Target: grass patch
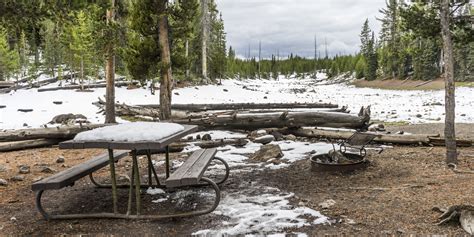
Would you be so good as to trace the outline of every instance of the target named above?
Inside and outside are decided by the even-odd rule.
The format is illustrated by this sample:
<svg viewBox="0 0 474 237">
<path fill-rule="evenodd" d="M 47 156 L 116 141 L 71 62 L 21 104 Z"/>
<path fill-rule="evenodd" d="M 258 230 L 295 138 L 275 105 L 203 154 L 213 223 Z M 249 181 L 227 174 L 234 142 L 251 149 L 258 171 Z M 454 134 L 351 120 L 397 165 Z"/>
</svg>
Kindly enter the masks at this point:
<svg viewBox="0 0 474 237">
<path fill-rule="evenodd" d="M 474 82 L 456 82 L 455 85 L 456 83 L 456 87 L 474 87 Z"/>
</svg>

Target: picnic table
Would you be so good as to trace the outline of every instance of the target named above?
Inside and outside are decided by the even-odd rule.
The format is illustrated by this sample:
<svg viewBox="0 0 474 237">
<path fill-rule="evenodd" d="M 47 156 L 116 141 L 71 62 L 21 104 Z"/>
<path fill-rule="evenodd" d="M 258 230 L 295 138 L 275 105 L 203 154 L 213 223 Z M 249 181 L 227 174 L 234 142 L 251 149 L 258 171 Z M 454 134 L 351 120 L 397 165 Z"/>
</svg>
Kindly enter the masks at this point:
<svg viewBox="0 0 474 237">
<path fill-rule="evenodd" d="M 220 190 L 218 186 L 226 180 L 229 174 L 229 167 L 225 161 L 215 156 L 217 149 L 202 149 L 194 152 L 174 173 L 170 175 L 170 166 L 169 145 L 183 137 L 198 130 L 197 126 L 160 123 L 140 123 L 138 127 L 133 123 L 126 125 L 114 125 L 78 134 L 74 140 L 59 143 L 59 149 L 107 149 L 107 153 L 99 156 L 37 182 L 32 185 L 32 190 L 36 192 L 36 206 L 46 220 L 56 219 L 112 218 L 123 219 L 161 219 L 175 217 L 185 217 L 206 214 L 212 212 L 217 206 L 220 200 Z M 59 189 L 73 185 L 76 180 L 88 175 L 93 184 L 101 188 L 112 188 L 113 213 L 75 214 L 62 214 L 52 215 L 46 212 L 42 206 L 41 201 L 42 194 L 46 190 Z M 184 187 L 201 186 L 207 185 L 214 189 L 216 195 L 213 206 L 205 210 L 177 214 L 163 215 L 141 215 L 141 203 L 140 192 L 143 187 L 169 188 L 174 189 Z M 129 185 L 117 186 L 115 163 L 130 154 L 132 159 L 132 171 Z M 215 182 L 202 175 L 214 158 L 224 164 L 226 172 L 222 180 Z M 162 184 L 152 163 L 151 154 L 165 150 L 166 181 Z M 122 187 L 129 188 L 127 211 L 124 215 L 119 213 L 117 205 L 117 189 Z M 111 184 L 107 185 L 96 182 L 91 174 L 109 164 Z M 148 179 L 148 184 L 142 184 L 140 180 L 140 172 L 137 156 L 145 153 L 147 157 Z M 132 201 L 134 195 L 136 205 L 135 214 L 132 214 Z M 163 129 L 168 126 L 173 126 L 175 130 Z M 166 130 L 161 136 L 157 130 Z M 153 178 L 157 183 L 153 185 Z M 140 135 L 134 139 L 135 134 Z"/>
</svg>

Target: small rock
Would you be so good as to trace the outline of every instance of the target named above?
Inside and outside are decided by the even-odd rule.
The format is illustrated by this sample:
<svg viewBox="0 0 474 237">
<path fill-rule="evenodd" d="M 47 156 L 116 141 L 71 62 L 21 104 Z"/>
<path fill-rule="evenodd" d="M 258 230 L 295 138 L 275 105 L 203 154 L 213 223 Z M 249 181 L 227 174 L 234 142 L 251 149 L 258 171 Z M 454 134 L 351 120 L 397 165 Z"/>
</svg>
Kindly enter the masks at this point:
<svg viewBox="0 0 474 237">
<path fill-rule="evenodd" d="M 266 96 L 264 96 L 263 99 L 268 99 L 268 97 Z"/>
<path fill-rule="evenodd" d="M 24 181 L 25 177 L 22 175 L 16 175 L 18 176 L 13 176 L 11 179 L 11 181 L 15 181 L 19 182 L 20 181 Z"/>
<path fill-rule="evenodd" d="M 272 135 L 263 135 L 265 136 L 261 136 L 254 139 L 255 144 L 256 143 L 260 143 L 264 145 L 269 143 L 275 140 L 275 137 Z"/>
<path fill-rule="evenodd" d="M 285 141 L 286 140 L 295 141 L 297 139 L 295 135 L 291 134 L 284 136 Z"/>
<path fill-rule="evenodd" d="M 459 116 L 465 117 L 466 115 L 467 114 L 462 114 Z"/>
<path fill-rule="evenodd" d="M 319 206 L 320 207 L 324 209 L 327 209 L 336 204 L 336 203 L 333 199 L 329 199 L 325 201 L 318 204 Z"/>
<path fill-rule="evenodd" d="M 269 144 L 261 147 L 260 150 L 259 150 L 253 154 L 250 158 L 257 161 L 267 161 L 271 159 L 278 159 L 284 156 L 279 145 Z"/>
<path fill-rule="evenodd" d="M 257 136 L 262 136 L 267 134 L 267 131 L 262 129 L 261 130 L 257 130 L 256 133 Z"/>
<path fill-rule="evenodd" d="M 228 92 L 228 89 L 223 89 L 224 92 Z"/>
<path fill-rule="evenodd" d="M 26 165 L 20 165 L 19 169 L 19 173 L 22 174 L 26 174 L 30 173 L 30 167 Z"/>
<path fill-rule="evenodd" d="M 16 217 L 12 217 L 11 216 L 10 221 L 17 221 L 17 218 Z"/>
<path fill-rule="evenodd" d="M 27 123 L 23 123 L 23 127 L 28 127 L 28 124 Z"/>
<path fill-rule="evenodd" d="M 8 182 L 4 179 L 0 179 L 0 186 L 7 186 L 8 184 Z"/>
<path fill-rule="evenodd" d="M 0 105 L 0 109 L 6 108 L 6 105 Z"/>
<path fill-rule="evenodd" d="M 274 131 L 270 134 L 274 136 L 276 141 L 280 141 L 284 140 L 284 137 L 280 132 Z"/>
<path fill-rule="evenodd" d="M 65 162 L 65 158 L 63 156 L 59 156 L 56 160 L 56 163 L 64 163 Z"/>
<path fill-rule="evenodd" d="M 417 118 L 421 118 L 423 116 L 421 114 L 417 114 L 416 116 Z"/>
<path fill-rule="evenodd" d="M 5 172 L 7 169 L 7 167 L 3 165 L 0 165 L 0 173 L 3 172 Z"/>
<path fill-rule="evenodd" d="M 177 92 L 174 93 L 174 94 L 179 96 L 180 94 Z"/>
<path fill-rule="evenodd" d="M 346 224 L 353 225 L 358 224 L 352 219 L 347 218 L 345 221 Z"/>
<path fill-rule="evenodd" d="M 212 140 L 212 138 L 210 134 L 205 134 L 202 136 L 202 140 L 207 141 L 208 141 Z"/>
<path fill-rule="evenodd" d="M 196 140 L 201 140 L 201 135 L 199 134 L 197 135 L 196 136 Z"/>
<path fill-rule="evenodd" d="M 64 103 L 61 101 L 53 101 L 53 104 L 58 105 L 60 105 Z"/>
<path fill-rule="evenodd" d="M 40 176 L 38 177 L 37 177 L 32 180 L 34 182 L 32 183 L 37 182 L 43 179 L 44 178 Z"/>
<path fill-rule="evenodd" d="M 40 172 L 45 173 L 52 173 L 56 172 L 52 169 L 46 166 L 44 166 L 40 168 Z"/>
</svg>

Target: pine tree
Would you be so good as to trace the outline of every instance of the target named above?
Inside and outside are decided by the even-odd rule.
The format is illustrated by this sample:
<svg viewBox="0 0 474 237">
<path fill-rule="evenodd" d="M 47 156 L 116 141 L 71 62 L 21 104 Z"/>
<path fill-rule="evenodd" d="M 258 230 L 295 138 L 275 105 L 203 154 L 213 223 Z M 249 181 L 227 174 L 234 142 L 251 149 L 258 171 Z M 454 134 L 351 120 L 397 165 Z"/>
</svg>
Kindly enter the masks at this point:
<svg viewBox="0 0 474 237">
<path fill-rule="evenodd" d="M 17 75 L 18 73 L 20 68 L 19 59 L 19 55 L 17 50 L 11 49 L 8 43 L 7 36 L 7 32 L 2 28 L 0 28 L 0 81 L 4 81 L 4 80 L 12 78 L 14 75 L 19 76 Z"/>
<path fill-rule="evenodd" d="M 385 9 L 380 10 L 384 17 L 382 19 L 378 19 L 382 22 L 382 26 L 380 38 L 382 46 L 381 54 L 381 58 L 386 59 L 381 61 L 381 67 L 383 72 L 386 76 L 390 76 L 394 78 L 399 76 L 400 54 L 400 20 L 397 0 L 389 0 Z"/>
<path fill-rule="evenodd" d="M 75 18 L 74 22 L 70 27 L 70 32 L 71 36 L 69 44 L 69 48 L 73 55 L 73 64 L 72 66 L 79 69 L 79 73 L 81 84 L 82 85 L 85 78 L 92 73 L 90 69 L 93 63 L 94 57 L 93 52 L 95 51 L 94 47 L 90 20 L 87 15 L 83 10 L 81 10 L 75 14 Z"/>
</svg>

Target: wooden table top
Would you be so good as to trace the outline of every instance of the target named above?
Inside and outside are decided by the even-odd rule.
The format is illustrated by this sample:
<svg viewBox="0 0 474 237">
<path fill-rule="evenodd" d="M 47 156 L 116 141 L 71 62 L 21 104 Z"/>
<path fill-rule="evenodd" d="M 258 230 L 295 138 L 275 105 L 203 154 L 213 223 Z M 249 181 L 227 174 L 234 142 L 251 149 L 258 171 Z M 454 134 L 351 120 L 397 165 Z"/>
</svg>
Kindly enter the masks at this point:
<svg viewBox="0 0 474 237">
<path fill-rule="evenodd" d="M 187 135 L 198 131 L 198 126 L 194 125 L 184 125 L 184 130 L 159 140 L 153 141 L 124 142 L 119 142 L 99 140 L 87 141 L 77 141 L 71 140 L 59 143 L 59 149 L 86 149 L 101 148 L 105 149 L 122 150 L 148 150 L 161 149 Z"/>
</svg>

